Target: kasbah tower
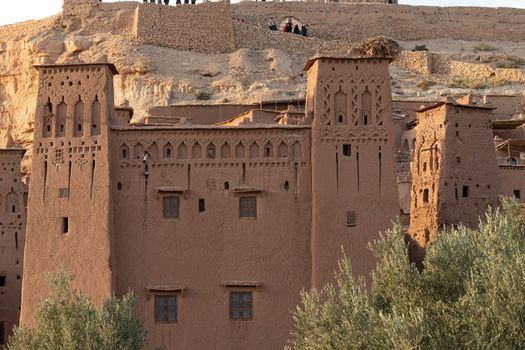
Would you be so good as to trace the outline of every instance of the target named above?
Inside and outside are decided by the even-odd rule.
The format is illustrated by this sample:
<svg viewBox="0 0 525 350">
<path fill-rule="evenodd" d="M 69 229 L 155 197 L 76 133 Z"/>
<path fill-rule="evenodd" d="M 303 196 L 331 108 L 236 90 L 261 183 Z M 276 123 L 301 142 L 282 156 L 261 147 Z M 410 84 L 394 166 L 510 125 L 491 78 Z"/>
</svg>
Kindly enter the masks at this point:
<svg viewBox="0 0 525 350">
<path fill-rule="evenodd" d="M 390 226 L 399 210 L 397 188 L 394 181 L 391 94 L 389 82 L 388 58 L 318 57 L 308 61 L 307 106 L 301 123 L 283 124 L 222 126 L 212 125 L 128 125 L 130 115 L 114 107 L 113 75 L 118 73 L 113 65 L 77 63 L 59 65 L 39 66 L 39 87 L 35 126 L 32 182 L 29 197 L 21 314 L 21 325 L 33 325 L 38 301 L 47 295 L 46 275 L 63 268 L 76 275 L 72 288 L 83 290 L 98 306 L 113 293 L 120 297 L 130 289 L 137 295 L 139 314 L 148 332 L 151 345 L 162 345 L 169 349 L 279 349 L 286 343 L 292 323 L 290 312 L 298 303 L 300 289 L 319 287 L 332 280 L 342 248 L 352 260 L 357 275 L 367 275 L 375 263 L 366 245 Z M 160 323 L 155 310 L 163 303 L 176 306 L 176 313 Z"/>
</svg>

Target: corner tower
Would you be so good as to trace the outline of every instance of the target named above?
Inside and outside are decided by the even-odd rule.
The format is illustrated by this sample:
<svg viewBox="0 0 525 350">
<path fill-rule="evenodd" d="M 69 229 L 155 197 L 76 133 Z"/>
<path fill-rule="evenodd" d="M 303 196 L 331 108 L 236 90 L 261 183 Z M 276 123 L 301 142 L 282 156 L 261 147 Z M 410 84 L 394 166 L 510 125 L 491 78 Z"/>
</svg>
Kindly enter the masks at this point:
<svg viewBox="0 0 525 350">
<path fill-rule="evenodd" d="M 39 300 L 47 295 L 48 290 L 46 280 L 47 275 L 63 268 L 75 274 L 73 288 L 81 288 L 97 305 L 111 295 L 114 282 L 111 258 L 111 245 L 112 227 L 109 155 L 109 122 L 114 112 L 113 75 L 117 73 L 112 64 L 72 64 L 64 65 L 36 66 L 39 72 L 39 85 L 37 107 L 35 115 L 34 146 L 28 213 L 24 266 L 21 318 L 21 324 L 31 324 Z"/>
<path fill-rule="evenodd" d="M 313 262 L 312 285 L 317 288 L 333 278 L 341 253 L 341 246 L 350 258 L 356 275 L 367 275 L 375 265 L 375 260 L 367 248 L 368 242 L 379 237 L 379 232 L 388 229 L 399 212 L 398 194 L 394 176 L 394 157 L 389 66 L 390 60 L 385 58 L 338 58 L 323 57 L 313 59 L 307 64 L 308 78 L 307 117 L 312 119 L 312 258 Z"/>
</svg>

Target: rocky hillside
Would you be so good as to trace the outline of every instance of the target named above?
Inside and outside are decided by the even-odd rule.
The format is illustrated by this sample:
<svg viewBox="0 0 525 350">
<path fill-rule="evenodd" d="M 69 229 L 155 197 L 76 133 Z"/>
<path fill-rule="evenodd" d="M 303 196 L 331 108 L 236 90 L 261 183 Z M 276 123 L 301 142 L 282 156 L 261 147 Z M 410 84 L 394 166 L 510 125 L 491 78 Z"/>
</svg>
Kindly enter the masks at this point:
<svg viewBox="0 0 525 350">
<path fill-rule="evenodd" d="M 425 45 L 430 50 L 443 53 L 453 58 L 477 63 L 480 59 L 479 46 L 482 42 L 491 49 L 494 57 L 500 56 L 511 57 L 519 67 L 523 62 L 517 59 L 525 56 L 525 22 L 518 20 L 525 15 L 525 10 L 467 9 L 446 9 L 390 5 L 372 5 L 305 3 L 259 3 L 251 2 L 230 5 L 234 28 L 235 49 L 227 53 L 207 54 L 137 43 L 126 29 L 131 27 L 136 3 L 124 2 L 110 5 L 106 11 L 93 10 L 80 20 L 61 14 L 39 21 L 32 21 L 0 27 L 0 147 L 19 145 L 30 148 L 36 96 L 36 71 L 32 66 L 41 63 L 63 62 L 76 57 L 87 62 L 106 60 L 115 64 L 120 73 L 115 80 L 117 106 L 127 104 L 135 108 L 137 118 L 143 117 L 150 106 L 159 105 L 196 103 L 231 103 L 258 102 L 262 100 L 303 98 L 305 93 L 305 76 L 303 68 L 307 58 L 319 51 L 345 51 L 355 42 L 365 37 L 384 34 L 398 40 L 404 49 L 411 50 L 417 45 Z M 440 76 L 425 76 L 397 68 L 392 68 L 393 90 L 396 97 L 409 99 L 418 97 L 431 99 L 439 95 L 453 95 L 471 91 L 510 93 L 521 93 L 524 86 L 508 82 L 491 85 L 459 84 L 456 77 Z M 312 37 L 304 38 L 294 34 L 268 31 L 265 20 L 271 16 L 281 19 L 289 16 L 308 25 Z"/>
</svg>

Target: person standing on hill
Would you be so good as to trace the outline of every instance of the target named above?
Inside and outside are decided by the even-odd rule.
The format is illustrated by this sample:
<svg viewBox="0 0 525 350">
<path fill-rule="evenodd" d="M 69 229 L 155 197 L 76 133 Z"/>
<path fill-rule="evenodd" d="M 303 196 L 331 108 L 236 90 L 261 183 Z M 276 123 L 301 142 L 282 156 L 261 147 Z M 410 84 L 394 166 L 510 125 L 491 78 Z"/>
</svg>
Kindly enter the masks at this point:
<svg viewBox="0 0 525 350">
<path fill-rule="evenodd" d="M 274 21 L 272 17 L 270 17 L 270 19 L 268 21 L 268 26 L 270 30 L 276 30 L 276 26 Z"/>
<path fill-rule="evenodd" d="M 302 25 L 301 30 L 301 35 L 306 37 L 307 36 L 308 36 L 306 25 Z"/>
</svg>

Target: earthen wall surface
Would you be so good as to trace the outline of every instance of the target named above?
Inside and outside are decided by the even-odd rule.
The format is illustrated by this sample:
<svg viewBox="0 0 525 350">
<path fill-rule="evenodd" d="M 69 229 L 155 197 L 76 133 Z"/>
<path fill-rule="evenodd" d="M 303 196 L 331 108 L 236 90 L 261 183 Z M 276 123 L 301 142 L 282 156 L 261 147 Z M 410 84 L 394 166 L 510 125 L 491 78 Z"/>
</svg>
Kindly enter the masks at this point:
<svg viewBox="0 0 525 350">
<path fill-rule="evenodd" d="M 0 334 L 0 339 L 4 339 L 4 344 L 0 343 L 0 349 L 5 345 L 13 327 L 18 324 L 20 313 L 20 305 L 22 281 L 26 212 L 25 214 L 24 189 L 20 168 L 21 161 L 25 151 L 21 149 L 0 149 L 0 279 L 2 283 L 0 287 L 0 321 L 4 334 Z"/>
</svg>

